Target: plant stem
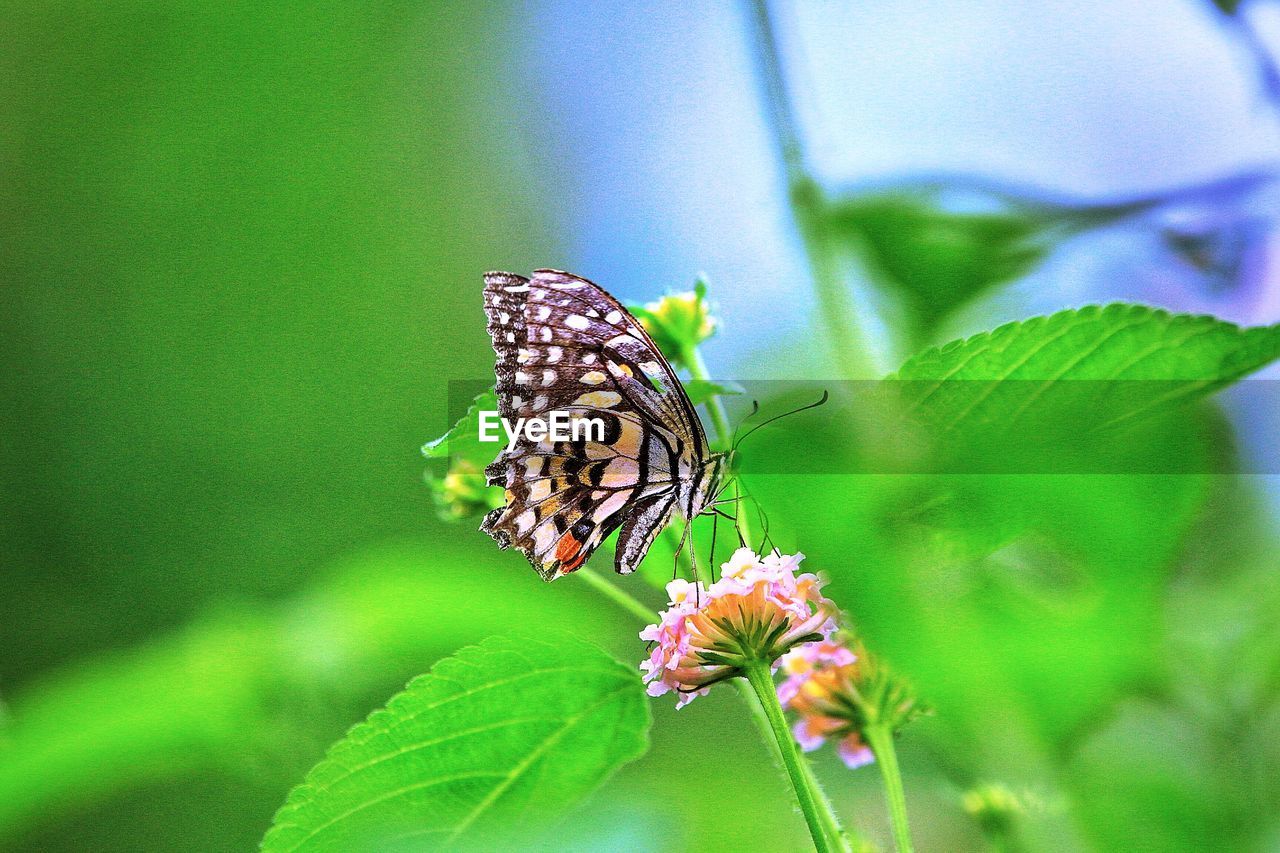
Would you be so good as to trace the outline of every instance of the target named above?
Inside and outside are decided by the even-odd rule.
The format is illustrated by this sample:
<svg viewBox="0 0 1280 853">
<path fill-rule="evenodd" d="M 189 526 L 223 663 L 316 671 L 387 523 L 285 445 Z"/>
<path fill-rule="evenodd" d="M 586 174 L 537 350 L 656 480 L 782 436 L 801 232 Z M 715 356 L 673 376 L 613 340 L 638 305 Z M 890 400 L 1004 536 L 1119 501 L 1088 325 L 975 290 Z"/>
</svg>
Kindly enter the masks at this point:
<svg viewBox="0 0 1280 853">
<path fill-rule="evenodd" d="M 727 445 L 730 435 L 726 411 L 722 401 L 718 395 L 713 395 L 705 404 L 712 421 L 715 437 L 715 442 L 719 450 L 728 450 Z M 690 375 L 693 379 L 704 381 L 710 380 L 709 373 L 699 347 L 695 346 L 689 346 L 684 355 L 684 359 L 688 366 Z"/>
<path fill-rule="evenodd" d="M 833 849 L 828 839 L 825 826 L 835 821 L 834 815 L 821 816 L 822 798 L 815 789 L 813 778 L 804 766 L 798 749 L 785 720 L 768 663 L 758 662 L 745 667 L 745 675 L 754 691 L 767 719 L 785 768 L 789 775 L 802 813 L 805 819 L 816 850 L 820 853 L 827 853 Z"/>
<path fill-rule="evenodd" d="M 646 625 L 658 621 L 657 614 L 639 601 L 604 577 L 589 568 L 582 568 L 576 574 L 585 582 L 594 589 L 639 619 Z"/>
<path fill-rule="evenodd" d="M 800 766 L 817 798 L 819 807 L 818 812 L 826 835 L 833 848 L 843 853 L 851 853 L 852 849 L 851 842 L 835 813 L 832 802 L 818 781 L 807 758 L 801 753 L 799 757 Z M 760 703 L 753 700 L 753 690 L 749 684 L 740 680 L 733 680 L 739 693 L 777 765 L 783 767 L 783 757 L 774 737 L 771 724 Z"/>
<path fill-rule="evenodd" d="M 822 822 L 824 830 L 835 850 L 846 853 L 851 850 L 850 843 L 835 813 L 831 802 L 817 781 L 804 755 L 797 755 L 798 764 L 819 805 L 818 814 Z M 658 622 L 658 615 L 605 577 L 585 567 L 576 573 L 592 588 L 639 619 L 645 625 Z M 741 682 L 736 683 L 752 718 L 764 739 L 779 762 L 785 764 L 772 724 L 761 704 L 750 699 L 750 686 Z M 773 695 L 776 703 L 776 691 Z"/>
<path fill-rule="evenodd" d="M 913 850 L 907 816 L 905 796 L 893 741 L 893 734 L 889 727 L 881 722 L 865 726 L 863 732 L 869 746 L 874 754 L 883 779 L 896 847 L 899 853 L 909 853 Z"/>
<path fill-rule="evenodd" d="M 726 410 L 720 398 L 717 394 L 711 397 L 706 403 L 715 434 L 715 445 L 722 450 L 728 450 L 731 437 Z M 688 365 L 691 378 L 705 381 L 709 379 L 709 373 L 699 347 L 692 345 L 685 354 L 684 360 Z M 734 504 L 737 518 L 737 527 L 744 541 L 750 543 L 752 539 L 750 523 L 740 502 Z M 737 484 L 735 484 L 735 497 L 737 497 Z"/>
<path fill-rule="evenodd" d="M 872 378 L 877 372 L 870 358 L 866 340 L 856 320 L 854 306 L 840 274 L 837 256 L 826 221 L 828 201 L 808 169 L 783 71 L 772 20 L 766 0 L 751 0 L 749 12 L 755 57 L 769 124 L 783 165 L 791 209 L 807 255 L 820 313 L 835 353 L 836 361 L 847 379 Z"/>
</svg>

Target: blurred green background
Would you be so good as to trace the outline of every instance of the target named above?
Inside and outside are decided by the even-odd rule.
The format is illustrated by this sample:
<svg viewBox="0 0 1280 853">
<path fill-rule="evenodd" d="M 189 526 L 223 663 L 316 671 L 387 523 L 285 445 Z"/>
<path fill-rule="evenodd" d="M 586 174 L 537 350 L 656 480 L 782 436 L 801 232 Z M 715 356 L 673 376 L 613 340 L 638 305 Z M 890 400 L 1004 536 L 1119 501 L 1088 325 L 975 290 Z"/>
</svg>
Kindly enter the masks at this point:
<svg viewBox="0 0 1280 853">
<path fill-rule="evenodd" d="M 611 40 L 572 39 L 580 25 L 550 26 L 563 7 L 492 3 L 6 3 L 0 45 L 0 349 L 4 357 L 0 490 L 0 850 L 243 850 L 255 847 L 287 792 L 340 734 L 440 657 L 509 625 L 572 624 L 625 659 L 640 658 L 631 617 L 570 582 L 545 588 L 523 562 L 471 529 L 436 519 L 418 447 L 447 428 L 447 382 L 487 376 L 493 365 L 480 311 L 479 274 L 486 269 L 576 268 L 640 302 L 691 282 L 707 233 L 776 244 L 752 279 L 743 260 L 707 256 L 727 329 L 709 350 L 722 374 L 764 363 L 821 378 L 832 366 L 817 337 L 799 253 L 767 147 L 744 167 L 766 175 L 767 204 L 748 191 L 735 209 L 689 208 L 712 224 L 681 242 L 662 209 L 631 194 L 681 145 L 682 128 L 658 125 L 621 82 L 576 75 L 579 62 L 647 69 L 653 44 L 627 28 L 627 15 L 680 16 L 672 7 L 590 13 L 613 26 Z M 986 526 L 968 520 L 943 558 L 916 534 L 883 522 L 920 484 L 845 477 L 799 489 L 787 476 L 757 480 L 781 541 L 812 554 L 816 569 L 847 563 L 842 603 L 909 673 L 957 706 L 984 695 L 969 715 L 920 722 L 901 748 L 921 850 L 963 850 L 1015 843 L 965 812 L 964 793 L 987 782 L 1011 785 L 1045 829 L 1019 841 L 1041 849 L 1160 849 L 1276 849 L 1280 666 L 1273 524 L 1253 478 L 1223 477 L 1003 482 L 991 491 L 949 483 L 956 505 L 1015 505 L 1027 539 L 979 559 Z M 733 695 L 714 694 L 679 712 L 655 702 L 654 752 L 610 781 L 547 847 L 594 849 L 789 849 L 806 843 L 781 781 Z M 980 302 L 978 295 L 1029 273 L 1043 254 L 1001 242 L 1041 233 L 1045 206 L 1015 207 L 1021 226 L 971 229 L 919 212 L 915 195 L 907 206 L 845 205 L 842 220 L 874 244 L 867 283 L 904 292 L 913 342 L 940 341 L 1048 303 L 1061 307 L 1093 291 Z M 698 101 L 696 80 L 723 70 L 747 138 L 762 135 L 738 17 L 716 4 L 714 36 L 685 70 L 668 51 L 655 85 L 680 103 Z M 816 760 L 848 823 L 883 845 L 888 841 L 876 775 L 845 772 L 826 750 Z M 688 193 L 734 195 L 732 183 L 700 161 L 666 178 Z M 930 266 L 966 292 L 942 313 L 919 286 Z M 635 146 L 576 160 L 595 124 Z M 1234 428 L 1214 409 L 1202 421 L 1234 471 Z M 952 648 L 946 630 L 957 619 L 991 648 Z M 1028 563 L 1048 567 L 1027 596 L 1008 592 Z M 608 229 L 573 217 L 635 205 Z M 1172 283 L 1167 293 L 1135 287 L 1132 295 L 1186 308 Z M 876 278 L 885 251 L 916 261 Z M 706 127 L 723 125 L 731 100 L 709 106 Z M 574 97 L 587 104 L 570 127 L 558 119 Z M 670 269 L 625 272 L 634 255 Z M 627 187 L 595 191 L 615 169 Z M 1008 648 L 1008 672 L 984 669 Z M 767 337 L 773 319 L 792 337 Z M 1045 671 L 1079 667 L 1056 682 Z"/>
</svg>

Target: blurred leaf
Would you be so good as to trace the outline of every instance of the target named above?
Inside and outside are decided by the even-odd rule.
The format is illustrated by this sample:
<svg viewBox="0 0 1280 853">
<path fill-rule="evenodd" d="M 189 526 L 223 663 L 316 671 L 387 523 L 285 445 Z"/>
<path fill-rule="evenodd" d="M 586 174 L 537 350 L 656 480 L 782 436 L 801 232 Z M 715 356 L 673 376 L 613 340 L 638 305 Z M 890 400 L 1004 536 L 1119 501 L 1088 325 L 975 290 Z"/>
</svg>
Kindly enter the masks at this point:
<svg viewBox="0 0 1280 853">
<path fill-rule="evenodd" d="M 413 838 L 415 845 L 429 838 L 434 848 L 517 830 L 522 833 L 557 819 L 619 767 L 646 752 L 649 709 L 635 669 L 617 662 L 593 645 L 567 636 L 544 639 L 495 637 L 442 661 L 340 741 L 290 796 L 263 842 L 264 851 L 385 849 L 388 843 Z"/>
<path fill-rule="evenodd" d="M 1080 798 L 1080 813 L 1086 817 L 1097 850 L 1134 849 L 1135 839 L 1142 839 L 1144 849 L 1167 851 L 1199 851 L 1215 849 L 1251 849 L 1229 842 L 1228 827 L 1215 822 L 1213 797 L 1206 797 L 1204 787 L 1220 757 L 1214 753 L 1214 744 L 1185 717 L 1153 703 L 1135 700 L 1123 703 L 1114 716 L 1073 757 L 1069 769 L 1074 783 L 1089 794 Z"/>
<path fill-rule="evenodd" d="M 717 396 L 734 395 L 739 395 L 743 393 L 742 389 L 733 383 L 721 383 L 709 380 L 689 379 L 682 383 L 693 405 L 698 405 L 706 402 Z"/>
<path fill-rule="evenodd" d="M 986 292 L 1027 275 L 1064 240 L 1084 230 L 1105 225 L 1148 206 L 1148 200 L 1106 205 L 1080 205 L 1037 198 L 1034 190 L 985 187 L 967 178 L 947 183 L 923 182 L 847 195 L 834 201 L 827 211 L 827 225 L 835 239 L 863 259 L 873 280 L 884 290 L 901 298 L 904 324 L 917 340 L 924 339 L 950 314 Z"/>
<path fill-rule="evenodd" d="M 923 353 L 904 364 L 882 396 L 865 395 L 864 409 L 826 424 L 782 425 L 749 450 L 753 457 L 792 454 L 816 445 L 830 453 L 827 470 L 868 471 L 876 476 L 757 475 L 743 459 L 749 491 L 771 512 L 773 536 L 804 550 L 832 578 L 828 593 L 850 613 L 869 644 L 911 679 L 939 713 L 930 726 L 955 762 L 993 778 L 1049 784 L 1054 756 L 1123 692 L 1159 677 L 1161 584 L 1208 494 L 1211 472 L 1229 469 L 1222 422 L 1197 398 L 1280 356 L 1280 328 L 1243 329 L 1208 318 L 1177 316 L 1139 306 L 1111 306 L 1033 319 Z M 1103 439 L 1079 441 L 1057 422 L 1085 425 L 1133 414 L 1135 401 L 1146 408 Z M 1017 468 L 1017 446 L 1058 467 L 1045 471 Z M 1108 385 L 1129 387 L 1109 404 L 1097 394 Z"/>
<path fill-rule="evenodd" d="M 505 443 L 505 439 L 496 443 L 482 443 L 479 439 L 479 416 L 481 411 L 498 412 L 498 406 L 495 391 L 491 388 L 476 396 L 462 417 L 443 435 L 427 443 L 422 449 L 423 455 L 430 459 L 451 458 L 461 458 L 481 468 L 493 461 Z"/>
<path fill-rule="evenodd" d="M 225 607 L 208 612 L 185 629 L 157 637 L 147 645 L 95 657 L 55 673 L 7 698 L 12 721 L 0 746 L 0 847 L 37 819 L 49 820 L 116 792 L 153 781 L 176 786 L 197 774 L 218 771 L 276 789 L 260 814 L 245 817 L 265 824 L 285 793 L 350 722 L 441 655 L 514 625 L 572 624 L 575 630 L 625 650 L 634 647 L 636 628 L 572 577 L 552 595 L 521 558 L 498 553 L 479 532 L 470 532 L 475 547 L 466 549 L 438 541 L 379 548 L 340 563 L 330 579 L 280 607 Z"/>
<path fill-rule="evenodd" d="M 1239 9 L 1242 4 L 1243 0 L 1210 0 L 1210 2 L 1222 12 L 1228 15 L 1234 15 Z"/>
<path fill-rule="evenodd" d="M 1053 227 L 1060 221 L 1043 209 L 1003 203 L 993 210 L 978 212 L 952 212 L 941 206 L 941 190 L 922 187 L 859 195 L 837 202 L 830 211 L 829 228 L 864 260 L 873 276 L 887 290 L 900 294 L 910 322 L 926 333 L 952 312 L 988 290 L 1021 277 L 1041 262 L 1055 243 Z"/>
</svg>

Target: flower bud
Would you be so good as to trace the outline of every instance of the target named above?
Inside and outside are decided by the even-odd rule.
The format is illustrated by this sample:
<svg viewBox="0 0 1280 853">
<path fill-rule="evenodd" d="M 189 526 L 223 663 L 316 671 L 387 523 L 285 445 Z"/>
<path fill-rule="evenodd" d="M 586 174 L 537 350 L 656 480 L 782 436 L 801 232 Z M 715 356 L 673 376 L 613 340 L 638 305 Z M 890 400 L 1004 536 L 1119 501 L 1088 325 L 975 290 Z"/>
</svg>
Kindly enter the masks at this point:
<svg viewBox="0 0 1280 853">
<path fill-rule="evenodd" d="M 715 334 L 720 321 L 711 313 L 710 305 L 706 299 L 706 282 L 700 278 L 692 291 L 668 294 L 656 302 L 647 303 L 644 307 L 633 307 L 632 311 L 664 354 L 679 367 L 690 368 L 690 355 L 695 347 Z"/>
<path fill-rule="evenodd" d="M 487 486 L 483 472 L 475 464 L 463 459 L 457 459 L 441 478 L 428 474 L 427 478 L 439 518 L 448 521 L 456 521 L 470 516 L 481 515 L 504 504 L 503 489 Z"/>
</svg>

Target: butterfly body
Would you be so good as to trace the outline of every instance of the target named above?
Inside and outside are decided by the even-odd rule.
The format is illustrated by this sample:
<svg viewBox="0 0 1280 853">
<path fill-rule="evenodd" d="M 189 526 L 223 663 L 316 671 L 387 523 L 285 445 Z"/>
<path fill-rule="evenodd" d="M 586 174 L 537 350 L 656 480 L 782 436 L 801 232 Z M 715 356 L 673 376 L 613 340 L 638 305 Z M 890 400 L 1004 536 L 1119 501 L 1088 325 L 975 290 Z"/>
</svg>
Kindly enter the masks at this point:
<svg viewBox="0 0 1280 853">
<path fill-rule="evenodd" d="M 607 292 L 586 279 L 555 270 L 537 270 L 531 278 L 500 272 L 486 273 L 484 291 L 488 328 L 495 351 L 499 415 L 509 419 L 545 416 L 553 410 L 600 422 L 604 429 L 591 440 L 560 441 L 520 439 L 485 469 L 489 483 L 506 488 L 506 504 L 487 515 L 481 527 L 502 546 L 520 549 L 543 578 L 549 581 L 580 568 L 608 535 L 619 529 L 614 567 L 621 573 L 634 572 L 656 537 L 676 513 L 690 520 L 708 509 L 727 470 L 726 455 L 710 451 L 702 425 L 672 367 L 637 320 Z"/>
</svg>

